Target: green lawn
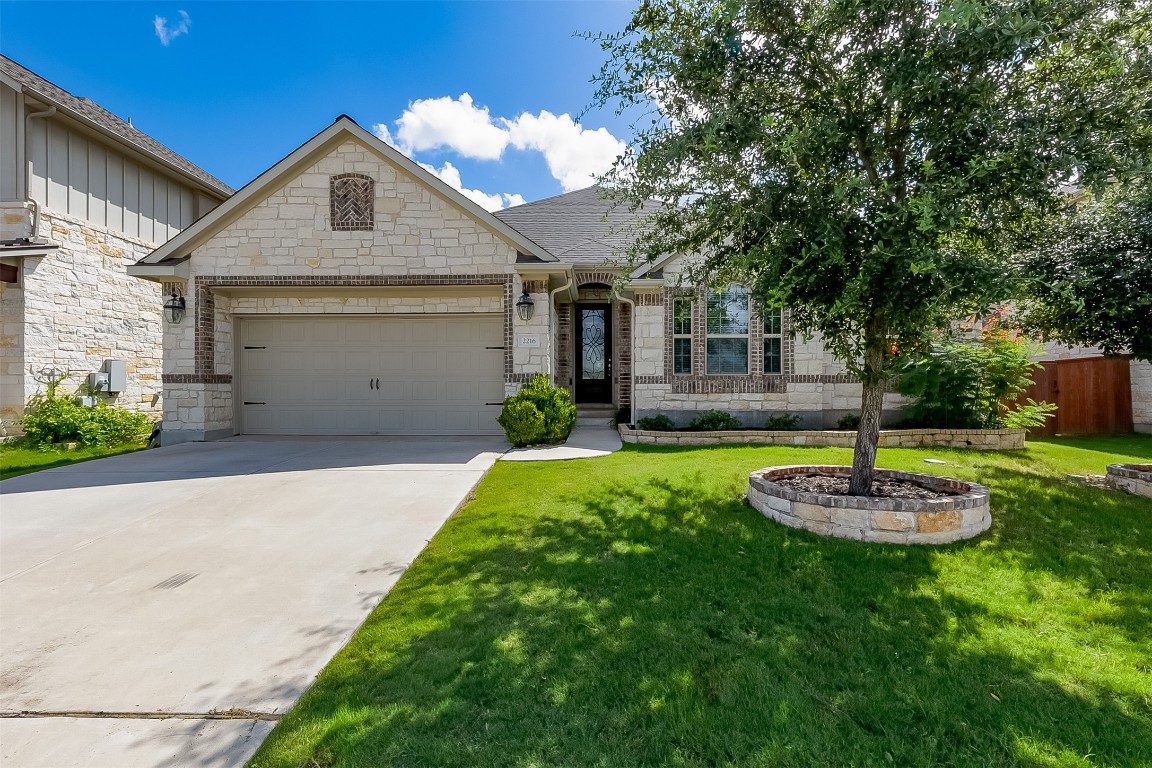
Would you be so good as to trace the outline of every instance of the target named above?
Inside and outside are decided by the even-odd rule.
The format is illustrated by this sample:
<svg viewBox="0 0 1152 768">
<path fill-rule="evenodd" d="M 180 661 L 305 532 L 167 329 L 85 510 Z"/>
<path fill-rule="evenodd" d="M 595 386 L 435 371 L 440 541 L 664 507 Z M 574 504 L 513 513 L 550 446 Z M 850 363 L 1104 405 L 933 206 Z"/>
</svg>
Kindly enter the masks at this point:
<svg viewBox="0 0 1152 768">
<path fill-rule="evenodd" d="M 774 524 L 744 504 L 747 472 L 771 464 L 850 462 L 848 450 L 739 447 L 702 449 L 632 448 L 602 459 L 551 463 L 499 463 L 274 732 L 252 761 L 252 766 L 830 766 L 1152 766 L 1152 501 L 1065 481 L 1066 472 L 1103 474 L 1107 462 L 1152 459 L 1152 438 L 1035 441 L 1019 454 L 881 449 L 881 466 L 939 472 L 988 484 L 993 492 L 994 529 L 975 541 L 942 547 L 904 548 L 827 539 Z M 927 455 L 948 460 L 944 467 L 924 464 Z"/>
<path fill-rule="evenodd" d="M 109 448 L 91 447 L 69 451 L 59 450 L 43 450 L 27 447 L 19 443 L 7 443 L 0 445 L 0 480 L 37 471 L 143 449 L 143 444 L 129 444 Z"/>
</svg>

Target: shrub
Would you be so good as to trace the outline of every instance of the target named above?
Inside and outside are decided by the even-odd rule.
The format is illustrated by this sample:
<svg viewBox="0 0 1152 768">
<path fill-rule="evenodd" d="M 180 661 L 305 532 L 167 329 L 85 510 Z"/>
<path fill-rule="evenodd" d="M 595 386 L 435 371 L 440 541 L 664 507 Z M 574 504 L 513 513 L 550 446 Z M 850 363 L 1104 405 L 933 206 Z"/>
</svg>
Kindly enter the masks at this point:
<svg viewBox="0 0 1152 768">
<path fill-rule="evenodd" d="M 860 416 L 856 414 L 844 414 L 837 422 L 837 428 L 840 430 L 854 431 L 859 428 L 860 420 Z"/>
<path fill-rule="evenodd" d="M 75 397 L 57 396 L 53 390 L 47 395 L 36 395 L 28 401 L 28 414 L 20 420 L 26 439 L 31 445 L 42 445 L 56 442 L 75 441 L 87 446 L 115 446 L 143 439 L 153 426 L 149 415 L 110 405 L 102 401 L 93 406 L 82 405 Z"/>
<path fill-rule="evenodd" d="M 1026 404 L 1017 404 L 1016 409 L 1003 413 L 1001 420 L 1005 428 L 1021 428 L 1042 427 L 1048 419 L 1052 417 L 1057 409 L 1055 404 L 1044 402 L 1038 403 L 1029 397 Z"/>
<path fill-rule="evenodd" d="M 515 395 L 506 399 L 498 422 L 504 429 L 509 442 L 516 446 L 543 443 L 563 443 L 568 437 L 576 423 L 576 407 L 571 403 L 569 393 L 562 388 L 551 385 L 543 374 L 538 374 Z"/>
<path fill-rule="evenodd" d="M 908 423 L 918 426 L 953 428 L 997 428 L 1003 423 L 1002 415 L 1032 382 L 1028 373 L 1038 365 L 1030 359 L 1032 344 L 991 320 L 976 340 L 944 335 L 905 359 L 897 383 L 898 390 L 913 401 L 903 409 Z"/>
<path fill-rule="evenodd" d="M 718 410 L 711 410 L 701 414 L 691 421 L 690 428 L 699 431 L 720 431 L 741 429 L 742 425 L 736 418 L 726 411 Z"/>
<path fill-rule="evenodd" d="M 628 406 L 622 406 L 617 409 L 614 418 L 615 425 L 625 424 L 629 424 L 631 419 L 631 408 Z"/>
<path fill-rule="evenodd" d="M 785 413 L 771 416 L 766 420 L 765 429 L 776 431 L 789 431 L 796 430 L 800 427 L 801 419 L 798 415 L 794 414 Z"/>
<path fill-rule="evenodd" d="M 662 414 L 638 419 L 637 425 L 641 430 L 652 431 L 675 431 L 675 426 L 670 418 Z"/>
</svg>

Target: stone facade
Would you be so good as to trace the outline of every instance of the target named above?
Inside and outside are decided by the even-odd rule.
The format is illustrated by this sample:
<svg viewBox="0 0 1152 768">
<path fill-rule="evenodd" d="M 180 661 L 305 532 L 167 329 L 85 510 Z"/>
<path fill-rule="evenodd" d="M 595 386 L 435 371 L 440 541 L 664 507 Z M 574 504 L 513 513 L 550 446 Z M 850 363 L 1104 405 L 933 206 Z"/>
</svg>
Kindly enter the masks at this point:
<svg viewBox="0 0 1152 768">
<path fill-rule="evenodd" d="M 773 482 L 782 478 L 810 473 L 846 477 L 852 468 L 844 466 L 784 466 L 767 468 L 750 474 L 747 498 L 751 506 L 769 518 L 788 526 L 827 536 L 877 543 L 904 544 L 943 544 L 971 538 L 987 530 L 991 524 L 988 489 L 984 486 L 931 475 L 883 469 L 876 469 L 876 478 L 901 480 L 954 495 L 929 500 L 829 495 L 797 491 Z"/>
<path fill-rule="evenodd" d="M 15 432 L 27 399 L 43 389 L 40 373 L 45 368 L 71 372 L 62 389 L 77 392 L 86 382 L 87 374 L 101 370 L 106 359 L 125 361 L 128 373 L 126 390 L 103 398 L 118 405 L 159 415 L 161 392 L 161 287 L 129 277 L 125 269 L 148 253 L 155 245 L 48 209 L 42 212 L 37 233 L 31 233 L 32 218 L 30 207 L 20 203 L 5 205 L 3 238 L 37 236 L 61 245 L 44 256 L 22 258 L 19 283 L 0 283 L 0 416 L 6 433 Z"/>
<path fill-rule="evenodd" d="M 1132 409 L 1135 432 L 1152 433 L 1152 363 L 1141 361 L 1130 361 L 1130 368 L 1132 395 Z"/>
<path fill-rule="evenodd" d="M 840 447 L 851 448 L 855 445 L 856 433 L 848 431 L 817 431 L 813 430 L 779 431 L 760 430 L 693 432 L 673 432 L 637 430 L 622 424 L 619 428 L 622 441 L 630 443 L 665 445 L 689 445 L 698 446 L 732 444 L 747 444 Z M 968 430 L 926 429 L 907 429 L 903 430 L 881 430 L 878 447 L 920 448 L 941 447 L 980 450 L 1016 450 L 1025 448 L 1025 429 Z"/>
<path fill-rule="evenodd" d="M 512 394 L 534 374 L 554 371 L 553 315 L 548 305 L 547 280 L 528 279 L 527 286 L 535 304 L 532 319 L 523 322 L 513 308 L 526 283 L 515 270 L 517 248 L 485 224 L 368 147 L 348 138 L 313 160 L 304 169 L 264 195 L 191 252 L 188 281 L 183 286 L 189 320 L 165 330 L 164 388 L 171 402 L 164 411 L 166 443 L 231 435 L 237 427 L 233 415 L 232 390 L 234 324 L 239 317 L 299 312 L 320 315 L 500 313 L 505 325 L 505 394 Z M 333 228 L 330 179 L 348 173 L 372 179 L 374 220 L 370 228 Z"/>
</svg>

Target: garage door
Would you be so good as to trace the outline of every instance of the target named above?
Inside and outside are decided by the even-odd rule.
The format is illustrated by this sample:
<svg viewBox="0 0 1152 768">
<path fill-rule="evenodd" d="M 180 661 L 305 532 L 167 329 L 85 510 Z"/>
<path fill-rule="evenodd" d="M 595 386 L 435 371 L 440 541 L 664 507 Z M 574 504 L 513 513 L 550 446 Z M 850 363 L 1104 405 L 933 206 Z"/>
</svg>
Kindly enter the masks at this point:
<svg viewBox="0 0 1152 768">
<path fill-rule="evenodd" d="M 290 317 L 248 318 L 240 321 L 239 392 L 242 431 L 249 434 L 334 435 L 474 435 L 503 434 L 496 421 L 503 396 L 503 334 L 500 316 L 438 317 Z"/>
</svg>

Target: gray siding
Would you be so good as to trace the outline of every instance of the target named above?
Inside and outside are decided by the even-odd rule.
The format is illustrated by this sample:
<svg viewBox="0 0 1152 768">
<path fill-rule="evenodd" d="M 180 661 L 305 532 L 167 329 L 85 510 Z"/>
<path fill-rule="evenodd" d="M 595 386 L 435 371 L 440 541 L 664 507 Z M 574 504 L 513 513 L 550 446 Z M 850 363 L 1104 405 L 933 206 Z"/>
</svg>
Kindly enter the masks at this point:
<svg viewBox="0 0 1152 768">
<path fill-rule="evenodd" d="M 18 148 L 21 140 L 21 118 L 22 100 L 16 91 L 4 84 L 0 83 L 0 200 L 5 201 L 22 200 L 23 177 L 21 172 L 19 160 L 20 153 Z"/>
<path fill-rule="evenodd" d="M 70 215 L 148 242 L 162 243 L 192 223 L 196 217 L 196 196 L 193 190 L 128 157 L 123 153 L 53 119 L 35 119 L 28 122 L 29 196 L 43 204 L 46 209 Z"/>
</svg>

